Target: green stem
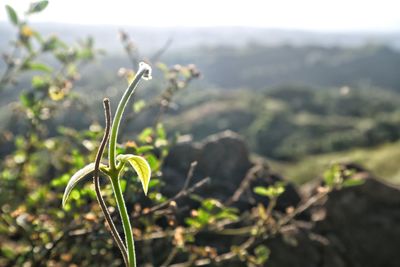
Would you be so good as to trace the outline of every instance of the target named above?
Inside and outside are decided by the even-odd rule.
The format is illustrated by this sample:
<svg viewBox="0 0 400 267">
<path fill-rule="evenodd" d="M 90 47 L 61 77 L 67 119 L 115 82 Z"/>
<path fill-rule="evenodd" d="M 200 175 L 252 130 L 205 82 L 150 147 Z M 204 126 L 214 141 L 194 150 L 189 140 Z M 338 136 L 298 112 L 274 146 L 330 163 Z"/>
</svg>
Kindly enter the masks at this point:
<svg viewBox="0 0 400 267">
<path fill-rule="evenodd" d="M 144 63 L 141 63 L 134 79 L 127 89 L 124 94 L 118 105 L 112 125 L 109 146 L 109 164 L 111 171 L 115 171 L 117 169 L 115 157 L 116 153 L 116 145 L 119 127 L 123 113 L 130 98 L 142 77 L 150 79 L 150 74 L 151 70 L 150 66 Z"/>
<path fill-rule="evenodd" d="M 129 216 L 126 207 L 119 181 L 119 177 L 112 177 L 111 181 L 112 183 L 113 190 L 116 198 L 117 204 L 120 214 L 122 220 L 125 237 L 128 253 L 128 257 L 129 267 L 136 267 L 136 262 L 135 247 L 133 238 L 132 229 L 129 219 Z"/>
<path fill-rule="evenodd" d="M 119 166 L 116 165 L 116 146 L 119 126 L 123 113 L 130 98 L 142 77 L 145 79 L 151 79 L 151 67 L 144 63 L 140 63 L 139 68 L 134 79 L 125 92 L 120 101 L 112 124 L 109 145 L 109 164 L 110 168 L 109 172 L 111 179 L 113 190 L 116 198 L 117 204 L 122 221 L 125 237 L 126 245 L 128 252 L 128 257 L 129 267 L 136 267 L 136 257 L 131 225 L 129 220 L 129 216 L 127 211 L 119 181 L 119 175 L 123 164 Z"/>
</svg>

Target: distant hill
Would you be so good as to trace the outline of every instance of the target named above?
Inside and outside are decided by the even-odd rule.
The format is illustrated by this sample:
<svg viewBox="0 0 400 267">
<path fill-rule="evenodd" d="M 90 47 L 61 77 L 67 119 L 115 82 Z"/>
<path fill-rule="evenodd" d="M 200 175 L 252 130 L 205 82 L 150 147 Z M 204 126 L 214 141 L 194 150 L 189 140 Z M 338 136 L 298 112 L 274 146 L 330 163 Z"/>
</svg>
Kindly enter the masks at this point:
<svg viewBox="0 0 400 267">
<path fill-rule="evenodd" d="M 400 52 L 386 46 L 367 45 L 355 48 L 311 46 L 295 46 L 291 45 L 269 46 L 254 43 L 240 48 L 229 46 L 208 46 L 189 51 L 185 51 L 171 55 L 171 62 L 195 62 L 204 74 L 205 80 L 214 86 L 224 88 L 239 88 L 262 89 L 268 86 L 273 86 L 285 84 L 299 84 L 315 86 L 334 86 L 355 85 L 383 87 L 400 91 Z"/>
<path fill-rule="evenodd" d="M 163 56 L 161 60 L 171 64 L 195 63 L 203 73 L 203 85 L 226 89 L 245 88 L 256 89 L 285 84 L 299 84 L 315 86 L 369 85 L 400 90 L 400 76 L 397 72 L 400 68 L 400 33 L 325 33 L 242 27 L 191 28 L 155 28 L 112 26 L 102 25 L 95 26 L 64 24 L 51 24 L 40 23 L 32 25 L 45 35 L 57 34 L 70 43 L 89 35 L 93 36 L 97 47 L 104 49 L 108 53 L 100 63 L 100 70 L 115 73 L 118 66 L 130 66 L 118 38 L 118 32 L 121 28 L 128 32 L 144 57 L 148 56 L 161 47 L 172 37 L 172 44 Z M 7 48 L 15 33 L 11 26 L 5 23 L 0 23 L 0 52 L 7 52 Z M 4 65 L 0 62 L 0 71 Z M 96 72 L 100 71 L 97 65 Z"/>
<path fill-rule="evenodd" d="M 314 88 L 285 86 L 258 92 L 240 91 L 213 93 L 206 93 L 193 89 L 184 97 L 184 101 L 176 100 L 181 104 L 181 108 L 171 116 L 167 124 L 170 129 L 178 130 L 182 133 L 192 135 L 194 139 L 199 140 L 210 134 L 227 129 L 233 130 L 242 134 L 255 152 L 267 157 L 284 160 L 295 160 L 311 154 L 317 154 L 347 150 L 354 147 L 369 147 L 388 142 L 392 142 L 400 139 L 400 97 L 398 93 L 377 89 L 336 88 L 320 90 Z"/>
<path fill-rule="evenodd" d="M 287 44 L 297 46 L 312 45 L 328 47 L 332 46 L 349 47 L 355 47 L 364 45 L 370 43 L 375 44 L 386 45 L 396 49 L 400 49 L 400 32 L 389 33 L 367 32 L 327 33 L 293 30 L 270 29 L 266 28 L 238 27 L 196 27 L 179 28 L 167 27 L 163 28 L 151 27 L 134 27 L 128 26 L 90 25 L 59 24 L 37 23 L 32 25 L 45 35 L 56 33 L 61 36 L 63 40 L 72 41 L 88 35 L 92 35 L 101 47 L 111 53 L 121 52 L 121 47 L 117 39 L 117 34 L 119 29 L 124 29 L 131 35 L 142 51 L 148 51 L 156 49 L 163 45 L 170 37 L 173 41 L 171 51 L 195 47 L 201 45 L 213 46 L 226 45 L 238 47 L 254 42 L 264 45 L 278 45 Z M 8 24 L 4 22 L 0 24 L 0 50 L 2 50 L 8 45 L 7 41 L 13 36 L 13 29 Z"/>
<path fill-rule="evenodd" d="M 165 43 L 170 36 L 174 37 L 173 45 L 160 59 L 169 65 L 195 63 L 202 73 L 202 78 L 194 83 L 176 99 L 176 110 L 171 110 L 167 126 L 171 129 L 192 134 L 196 140 L 220 130 L 231 129 L 244 135 L 257 153 L 277 159 L 295 160 L 306 155 L 344 150 L 354 147 L 366 147 L 400 139 L 400 50 L 396 50 L 393 39 L 397 35 L 348 35 L 348 39 L 341 35 L 282 31 L 248 28 L 181 29 L 139 28 L 125 28 L 138 43 L 142 57 L 146 57 Z M 86 26 L 37 24 L 44 36 L 55 32 L 69 43 L 91 33 L 96 41 L 96 46 L 106 49 L 107 54 L 101 57 L 93 64 L 84 67 L 75 88 L 77 92 L 90 97 L 84 98 L 88 105 L 99 104 L 105 94 L 113 100 L 118 89 L 126 86 L 125 80 L 117 76 L 119 67 L 132 67 L 117 38 L 118 27 L 104 26 Z M 0 101 L 0 119 L 6 122 L 10 112 L 9 103 L 18 99 L 18 93 L 30 86 L 29 73 L 21 77 L 13 90 L 5 90 Z M 138 98 L 146 98 L 156 94 L 165 85 L 161 78 L 162 74 L 155 69 L 149 90 L 140 90 Z M 76 128 L 84 127 L 87 122 L 84 117 L 67 114 L 56 118 L 54 124 L 60 123 Z M 0 23 L 0 47 L 3 52 L 12 36 L 12 29 Z M 148 113 L 127 130 L 134 132 L 144 127 L 152 116 Z M 98 116 L 102 116 L 101 110 L 97 108 Z M 37 61 L 48 61 L 45 57 Z"/>
</svg>

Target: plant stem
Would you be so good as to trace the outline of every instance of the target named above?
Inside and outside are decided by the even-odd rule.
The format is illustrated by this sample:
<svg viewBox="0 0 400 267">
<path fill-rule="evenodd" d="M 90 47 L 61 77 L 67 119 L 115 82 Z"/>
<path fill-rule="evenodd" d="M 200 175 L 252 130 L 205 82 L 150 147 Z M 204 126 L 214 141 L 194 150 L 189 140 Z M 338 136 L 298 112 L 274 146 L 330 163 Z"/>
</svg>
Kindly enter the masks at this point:
<svg viewBox="0 0 400 267">
<path fill-rule="evenodd" d="M 116 145 L 119 127 L 122 116 L 127 104 L 129 99 L 133 93 L 138 84 L 142 77 L 146 77 L 149 78 L 151 70 L 150 66 L 144 63 L 141 63 L 134 79 L 125 92 L 123 96 L 118 105 L 112 125 L 109 146 L 109 165 L 112 172 L 116 170 L 116 163 L 115 159 L 116 151 Z"/>
<path fill-rule="evenodd" d="M 109 173 L 111 180 L 113 189 L 122 221 L 125 237 L 126 245 L 128 252 L 128 257 L 129 267 L 136 267 L 136 258 L 132 230 L 128 215 L 119 181 L 120 172 L 123 164 L 116 166 L 116 146 L 119 126 L 123 113 L 130 98 L 142 77 L 145 79 L 151 79 L 151 67 L 145 63 L 141 62 L 139 68 L 133 81 L 126 90 L 119 103 L 116 112 L 112 125 L 109 146 L 109 165 L 110 169 Z"/>
<path fill-rule="evenodd" d="M 104 109 L 105 113 L 106 123 L 104 135 L 99 147 L 96 157 L 95 163 L 95 167 L 93 177 L 97 199 L 106 220 L 109 226 L 111 234 L 113 238 L 121 252 L 126 267 L 129 267 L 129 263 L 128 258 L 126 247 L 121 239 L 117 229 L 113 222 L 112 218 L 109 212 L 106 204 L 103 198 L 101 193 L 100 182 L 100 176 L 99 178 L 100 169 L 99 169 L 102 156 L 110 134 L 111 116 L 110 103 L 108 97 L 103 100 Z"/>
<path fill-rule="evenodd" d="M 116 198 L 117 204 L 120 214 L 122 220 L 125 237 L 128 253 L 128 257 L 129 267 L 136 267 L 136 260 L 135 249 L 132 231 L 131 225 L 129 220 L 129 216 L 125 205 L 125 200 L 124 202 L 123 196 L 118 177 L 111 177 L 112 185 L 114 193 Z"/>
</svg>

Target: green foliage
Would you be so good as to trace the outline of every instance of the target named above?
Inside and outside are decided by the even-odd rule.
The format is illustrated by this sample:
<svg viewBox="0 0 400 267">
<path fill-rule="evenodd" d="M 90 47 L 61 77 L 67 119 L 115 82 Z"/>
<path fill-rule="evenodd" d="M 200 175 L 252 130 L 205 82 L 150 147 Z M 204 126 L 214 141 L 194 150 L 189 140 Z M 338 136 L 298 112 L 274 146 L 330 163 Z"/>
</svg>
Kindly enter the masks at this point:
<svg viewBox="0 0 400 267">
<path fill-rule="evenodd" d="M 71 192 L 77 183 L 90 174 L 94 171 L 94 163 L 90 163 L 83 168 L 81 169 L 72 176 L 69 180 L 64 193 L 62 202 L 62 206 L 64 207 L 69 196 Z"/>
<path fill-rule="evenodd" d="M 378 88 L 313 88 L 294 86 L 284 86 L 271 89 L 267 89 L 263 92 L 200 92 L 195 92 L 181 109 L 181 113 L 176 114 L 167 121 L 168 126 L 193 135 L 195 139 L 201 139 L 217 131 L 230 129 L 240 133 L 249 141 L 252 149 L 263 156 L 277 160 L 294 161 L 309 155 L 347 150 L 358 147 L 372 147 L 385 142 L 400 140 L 400 98 L 398 94 Z M 206 101 L 209 97 L 213 100 Z"/>
<path fill-rule="evenodd" d="M 233 208 L 226 207 L 221 203 L 217 200 L 213 199 L 206 199 L 201 202 L 201 207 L 197 210 L 192 211 L 192 217 L 186 219 L 186 223 L 190 226 L 199 229 L 203 228 L 210 225 L 216 224 L 221 221 L 228 220 L 233 222 L 238 220 L 237 210 Z"/>
<path fill-rule="evenodd" d="M 261 245 L 260 245 L 255 248 L 254 253 L 256 257 L 256 263 L 262 265 L 260 264 L 264 264 L 267 261 L 269 257 L 271 252 L 270 251 L 267 246 Z"/>
<path fill-rule="evenodd" d="M 29 10 L 28 8 L 27 14 L 29 14 L 38 13 L 42 11 L 48 6 L 49 2 L 47 1 L 39 1 L 31 4 L 30 5 Z"/>
<path fill-rule="evenodd" d="M 278 157 L 289 155 L 288 149 L 299 132 L 303 142 L 309 139 L 314 142 L 318 136 L 308 136 L 316 126 L 328 124 L 322 133 L 346 131 L 354 122 L 351 117 L 364 118 L 373 115 L 384 107 L 385 114 L 375 114 L 379 130 L 366 127 L 368 121 L 364 119 L 356 129 L 369 129 L 369 138 L 378 142 L 390 134 L 396 122 L 396 99 L 390 95 L 391 102 L 378 94 L 373 105 L 363 95 L 351 97 L 346 104 L 344 98 L 316 93 L 307 89 L 300 92 L 288 89 L 253 96 L 248 94 L 207 96 L 205 89 L 185 93 L 198 96 L 184 100 L 177 97 L 200 74 L 193 64 L 169 66 L 160 62 L 158 75 L 162 77 L 159 88 L 150 88 L 145 100 L 136 102 L 126 114 L 127 121 L 134 117 L 137 135 L 121 130 L 120 135 L 122 142 L 118 145 L 115 131 L 114 140 L 115 155 L 108 160 L 109 165 L 115 160 L 115 169 L 101 164 L 101 172 L 111 177 L 111 183 L 102 183 L 102 191 L 115 222 L 121 222 L 116 213 L 120 210 L 127 238 L 134 236 L 138 243 L 139 264 L 150 262 L 155 266 L 182 264 L 186 266 L 197 263 L 202 265 L 257 266 L 265 265 L 271 253 L 263 242 L 278 233 L 290 220 L 285 220 L 290 214 L 275 212 L 272 200 L 266 209 L 262 202 L 243 212 L 220 200 L 195 196 L 198 184 L 189 183 L 175 196 L 164 195 L 163 163 L 178 134 L 170 129 L 175 125 L 169 120 L 166 128 L 162 119 L 174 104 L 174 100 L 188 104 L 182 106 L 183 113 L 178 118 L 204 120 L 205 124 L 184 120 L 180 122 L 205 135 L 219 127 L 230 127 L 258 140 L 254 145 L 261 148 L 262 140 L 267 140 L 268 154 Z M 16 14 L 11 7 L 5 8 L 18 36 L 11 44 L 17 53 L 6 53 L 5 59 L 6 73 L 0 79 L 0 92 L 7 98 L 7 94 L 19 95 L 19 103 L 13 104 L 12 117 L 0 135 L 0 148 L 4 153 L 0 165 L 0 233 L 1 239 L 0 266 L 52 266 L 119 266 L 123 264 L 99 213 L 99 209 L 94 200 L 96 196 L 92 188 L 88 186 L 74 188 L 76 184 L 92 174 L 96 149 L 104 129 L 99 125 L 98 88 L 103 88 L 105 84 L 97 84 L 102 77 L 97 71 L 95 80 L 90 72 L 80 72 L 80 67 L 98 58 L 102 51 L 95 48 L 93 38 L 88 38 L 75 44 L 66 43 L 57 36 L 44 36 L 29 23 L 29 15 L 45 10 L 48 1 L 33 3 L 24 16 Z M 360 181 L 352 179 L 351 174 L 335 166 L 326 173 L 327 180 L 335 187 L 355 185 Z M 269 187 L 257 187 L 253 191 L 274 200 L 283 193 L 285 186 L 279 183 Z M 81 78 L 79 85 L 97 89 L 87 100 L 76 93 L 77 81 Z M 127 177 L 135 175 L 131 168 L 123 168 L 127 162 L 131 164 L 141 183 L 118 178 L 118 172 L 127 171 Z M 134 60 L 140 60 L 126 35 L 123 44 Z M 334 122 L 340 117 L 337 127 L 325 115 L 332 111 L 335 113 Z M 294 157 L 316 150 L 309 144 Z M 195 106 L 207 111 L 205 120 Z M 199 200 L 192 207 L 187 198 Z M 213 128 L 213 115 L 217 117 L 217 127 Z M 142 190 L 148 194 L 148 198 L 143 197 Z M 95 109 L 87 104 L 96 103 Z M 306 110 L 308 114 L 301 114 L 300 110 Z M 60 209 L 60 201 L 64 204 L 64 209 Z M 131 252 L 133 243 L 127 244 Z M 70 178 L 73 170 L 79 171 Z M 144 76 L 149 78 L 150 73 L 146 72 Z M 346 142 L 355 142 L 351 137 Z M 126 105 L 120 111 L 121 117 Z M 176 115 L 180 112 L 171 110 Z"/>
<path fill-rule="evenodd" d="M 277 183 L 273 185 L 268 187 L 256 187 L 254 188 L 254 192 L 259 195 L 264 196 L 271 198 L 277 198 L 285 191 L 284 186 L 284 184 L 280 183 Z"/>
<path fill-rule="evenodd" d="M 40 71 L 50 73 L 54 70 L 51 67 L 46 65 L 42 63 L 31 62 L 27 62 L 22 68 L 23 70 Z"/>
<path fill-rule="evenodd" d="M 364 180 L 356 178 L 353 178 L 354 171 L 350 169 L 344 168 L 342 165 L 338 164 L 333 164 L 329 169 L 325 171 L 323 176 L 324 180 L 325 183 L 328 188 L 338 188 L 345 187 L 358 186 L 363 184 Z"/>
<path fill-rule="evenodd" d="M 11 23 L 15 25 L 15 26 L 18 25 L 19 21 L 18 16 L 14 9 L 11 6 L 7 5 L 4 7 L 6 8 L 7 14 Z"/>
<path fill-rule="evenodd" d="M 117 160 L 124 164 L 129 163 L 135 171 L 137 174 L 140 181 L 141 181 L 144 193 L 147 195 L 150 180 L 151 176 L 151 169 L 149 163 L 142 157 L 134 155 L 128 154 L 121 154 L 117 156 Z"/>
</svg>

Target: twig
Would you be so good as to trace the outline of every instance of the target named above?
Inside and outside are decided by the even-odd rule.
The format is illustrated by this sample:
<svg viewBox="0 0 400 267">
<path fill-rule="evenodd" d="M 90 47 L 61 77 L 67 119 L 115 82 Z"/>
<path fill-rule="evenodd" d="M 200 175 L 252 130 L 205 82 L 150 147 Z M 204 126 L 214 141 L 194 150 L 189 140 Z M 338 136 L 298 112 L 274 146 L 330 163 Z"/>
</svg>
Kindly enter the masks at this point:
<svg viewBox="0 0 400 267">
<path fill-rule="evenodd" d="M 15 62 L 12 64 L 9 63 L 11 62 L 6 62 L 7 66 L 5 70 L 0 79 L 0 91 L 1 91 L 5 88 L 7 84 L 10 80 L 10 77 L 9 77 L 16 68 Z M 11 60 L 15 61 L 15 58 L 18 51 L 18 46 L 16 45 L 14 45 L 13 50 L 9 58 L 9 60 Z"/>
<path fill-rule="evenodd" d="M 245 177 L 242 181 L 239 187 L 234 193 L 231 198 L 226 201 L 225 205 L 230 205 L 238 201 L 240 197 L 243 193 L 249 186 L 251 181 L 252 181 L 256 178 L 257 174 L 261 169 L 262 171 L 262 165 L 255 165 L 247 172 Z"/>
<path fill-rule="evenodd" d="M 187 189 L 181 191 L 173 197 L 162 203 L 151 208 L 145 213 L 146 215 L 152 213 L 161 209 L 167 206 L 172 202 L 177 200 L 182 197 L 186 196 L 190 194 L 210 181 L 210 177 L 206 177 L 195 184 L 191 187 Z M 138 217 L 141 215 L 137 215 L 134 217 Z"/>
<path fill-rule="evenodd" d="M 198 162 L 197 161 L 193 161 L 190 165 L 189 171 L 188 171 L 184 185 L 181 191 L 183 191 L 187 189 L 189 187 L 191 179 L 193 178 L 194 171 L 197 166 Z"/>
<path fill-rule="evenodd" d="M 171 252 L 166 259 L 161 265 L 161 267 L 166 267 L 170 265 L 170 264 L 176 256 L 177 255 L 179 251 L 177 247 L 174 247 Z"/>
<path fill-rule="evenodd" d="M 315 195 L 311 197 L 304 203 L 297 208 L 291 213 L 288 214 L 284 217 L 278 222 L 278 226 L 281 227 L 286 224 L 288 223 L 299 214 L 305 211 L 315 204 L 316 203 L 324 198 L 329 192 L 330 191 L 323 191 L 325 192 L 320 192 Z"/>
<path fill-rule="evenodd" d="M 162 47 L 153 54 L 150 58 L 150 62 L 153 63 L 157 63 L 157 62 L 161 57 L 168 49 L 172 43 L 173 41 L 174 40 L 170 37 Z"/>
<path fill-rule="evenodd" d="M 226 252 L 228 253 L 221 254 L 214 258 L 215 259 L 206 258 L 198 259 L 191 263 L 187 262 L 179 263 L 168 266 L 170 267 L 177 267 L 198 266 L 208 266 L 213 262 L 217 263 L 233 259 L 234 258 L 238 255 L 234 252 Z M 244 242 L 239 246 L 239 250 L 246 250 L 250 247 L 256 242 L 256 238 L 253 236 L 251 236 Z"/>
<path fill-rule="evenodd" d="M 111 119 L 110 102 L 108 98 L 104 98 L 103 103 L 105 112 L 106 124 L 105 131 L 96 156 L 95 162 L 95 166 L 93 178 L 94 183 L 95 187 L 96 195 L 98 201 L 105 218 L 110 228 L 110 231 L 114 240 L 117 244 L 120 250 L 124 260 L 126 266 L 128 266 L 128 259 L 126 247 L 121 239 L 117 230 L 113 222 L 110 214 L 101 193 L 100 187 L 99 172 L 99 168 L 101 159 L 106 145 L 110 134 Z"/>
</svg>

